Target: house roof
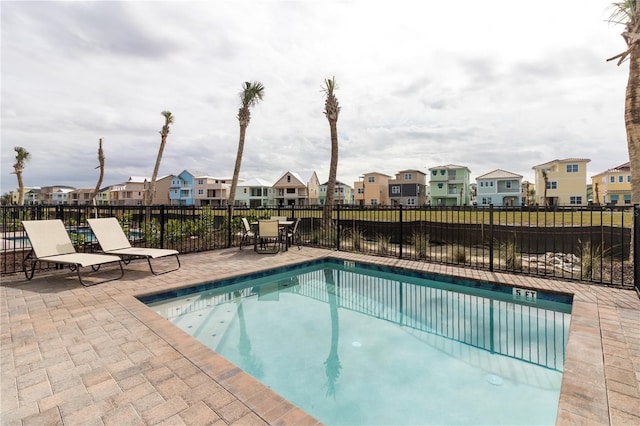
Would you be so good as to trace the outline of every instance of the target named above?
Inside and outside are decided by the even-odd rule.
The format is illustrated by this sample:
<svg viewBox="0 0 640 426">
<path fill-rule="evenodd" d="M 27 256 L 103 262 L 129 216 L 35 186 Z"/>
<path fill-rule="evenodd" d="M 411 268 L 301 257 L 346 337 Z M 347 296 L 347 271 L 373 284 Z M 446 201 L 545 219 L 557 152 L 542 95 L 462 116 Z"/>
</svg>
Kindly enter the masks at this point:
<svg viewBox="0 0 640 426">
<path fill-rule="evenodd" d="M 151 179 L 147 177 L 134 176 L 130 176 L 128 182 L 136 182 L 143 183 L 147 181 L 150 181 Z"/>
<path fill-rule="evenodd" d="M 497 169 L 490 172 L 480 176 L 476 177 L 476 179 L 491 179 L 512 178 L 521 178 L 524 176 L 510 172 L 501 169 Z"/>
<path fill-rule="evenodd" d="M 253 178 L 246 181 L 238 183 L 238 187 L 271 187 L 272 183 L 260 178 Z"/>
<path fill-rule="evenodd" d="M 461 165 L 447 164 L 448 165 L 443 165 L 429 168 L 429 170 L 438 169 L 466 169 L 469 173 L 471 172 L 469 168 Z"/>
<path fill-rule="evenodd" d="M 338 180 L 337 179 L 335 183 L 337 187 L 338 186 L 343 186 L 351 188 L 350 186 Z M 321 186 L 326 186 L 328 185 L 328 181 L 326 182 L 321 184 Z"/>
<path fill-rule="evenodd" d="M 535 169 L 541 167 L 550 165 L 556 163 L 563 163 L 584 162 L 589 162 L 592 160 L 585 158 L 568 158 L 564 159 L 558 159 L 552 160 L 548 162 L 537 165 L 532 167 L 532 169 Z"/>
<path fill-rule="evenodd" d="M 591 177 L 594 177 L 606 174 L 623 172 L 631 170 L 630 169 L 630 162 L 626 162 L 626 163 L 620 165 L 613 168 L 608 169 L 604 171 L 594 175 Z"/>
</svg>

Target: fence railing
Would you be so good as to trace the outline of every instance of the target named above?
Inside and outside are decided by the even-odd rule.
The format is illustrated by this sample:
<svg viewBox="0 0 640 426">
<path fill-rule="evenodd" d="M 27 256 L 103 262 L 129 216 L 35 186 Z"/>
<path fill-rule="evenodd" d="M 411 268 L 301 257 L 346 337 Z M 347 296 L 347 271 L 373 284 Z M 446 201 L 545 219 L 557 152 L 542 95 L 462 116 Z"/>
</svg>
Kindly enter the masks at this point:
<svg viewBox="0 0 640 426">
<path fill-rule="evenodd" d="M 273 215 L 301 219 L 298 229 L 302 245 L 455 265 L 495 271 L 503 271 L 626 287 L 640 286 L 639 251 L 640 207 L 595 206 L 591 207 L 522 207 L 518 208 L 470 207 L 368 207 L 335 205 L 331 223 L 326 225 L 322 219 L 323 206 L 286 206 L 270 208 L 234 208 L 232 220 L 230 208 L 183 206 L 59 206 L 1 206 L 1 228 L 2 246 L 0 267 L 2 275 L 23 272 L 22 261 L 30 249 L 21 224 L 22 219 L 62 219 L 78 251 L 93 252 L 99 249 L 86 223 L 88 217 L 117 217 L 133 244 L 150 247 L 173 248 L 185 253 L 226 248 L 239 245 L 242 233 L 241 217 L 247 217 L 252 221 Z"/>
</svg>

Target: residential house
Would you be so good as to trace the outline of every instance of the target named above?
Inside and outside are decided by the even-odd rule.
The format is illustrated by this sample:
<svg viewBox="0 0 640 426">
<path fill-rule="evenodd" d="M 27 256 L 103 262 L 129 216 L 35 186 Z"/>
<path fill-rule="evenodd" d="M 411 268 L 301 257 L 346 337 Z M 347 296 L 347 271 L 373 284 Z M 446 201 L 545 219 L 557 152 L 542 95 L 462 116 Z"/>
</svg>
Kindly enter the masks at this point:
<svg viewBox="0 0 640 426">
<path fill-rule="evenodd" d="M 523 176 L 500 169 L 497 169 L 483 175 L 476 177 L 477 186 L 477 191 L 476 202 L 478 206 L 487 206 L 491 205 L 498 206 L 522 206 L 522 180 Z"/>
<path fill-rule="evenodd" d="M 243 182 L 239 182 L 236 191 L 236 200 L 235 204 L 238 206 L 244 206 L 253 208 L 258 207 L 265 207 L 275 205 L 275 194 L 276 192 L 272 187 L 271 183 L 265 180 L 258 178 L 254 178 Z"/>
<path fill-rule="evenodd" d="M 566 159 L 558 159 L 531 167 L 535 173 L 536 200 L 537 204 L 550 206 L 575 205 L 587 205 L 586 182 L 586 174 L 587 164 L 591 159 L 575 158 L 568 158 Z"/>
<path fill-rule="evenodd" d="M 161 177 L 156 180 L 154 200 L 153 203 L 155 205 L 171 205 L 170 194 L 174 175 L 167 175 L 162 177 Z"/>
<path fill-rule="evenodd" d="M 150 178 L 131 176 L 128 181 L 121 184 L 112 186 L 110 197 L 111 199 L 112 205 L 127 206 L 140 206 L 145 205 L 146 197 L 146 190 Z"/>
<path fill-rule="evenodd" d="M 353 190 L 351 187 L 340 181 L 336 180 L 334 191 L 334 204 L 338 204 L 347 205 L 353 204 Z M 328 182 L 324 182 L 320 187 L 320 192 L 319 203 L 324 206 L 326 198 Z"/>
<path fill-rule="evenodd" d="M 100 188 L 96 197 L 96 204 L 99 205 L 109 205 L 110 203 L 110 198 L 111 186 L 107 186 L 107 187 Z"/>
<path fill-rule="evenodd" d="M 403 170 L 396 174 L 395 179 L 388 180 L 388 192 L 391 205 L 404 205 L 408 206 L 423 205 L 427 205 L 427 193 L 426 174 L 418 170 Z"/>
<path fill-rule="evenodd" d="M 172 177 L 170 187 L 169 197 L 171 205 L 176 206 L 194 205 L 195 201 L 194 200 L 194 174 L 184 169 L 179 175 Z"/>
<path fill-rule="evenodd" d="M 276 205 L 284 206 L 285 205 L 315 205 L 319 204 L 319 192 L 320 184 L 316 172 L 312 171 L 294 172 L 288 171 L 272 185 L 275 192 L 275 199 Z"/>
<path fill-rule="evenodd" d="M 41 188 L 38 200 L 40 204 L 48 205 L 63 204 L 67 204 L 68 200 L 66 196 L 71 191 L 75 189 L 74 187 L 62 185 L 57 185 L 53 186 L 45 186 Z M 54 197 L 54 194 L 63 194 L 63 196 Z"/>
<path fill-rule="evenodd" d="M 531 205 L 535 204 L 536 200 L 535 195 L 536 195 L 535 184 L 527 180 L 523 180 L 521 186 L 521 198 L 523 202 L 523 205 Z"/>
<path fill-rule="evenodd" d="M 378 205 L 385 206 L 390 204 L 389 191 L 389 180 L 392 176 L 376 172 L 371 172 L 360 176 L 360 180 L 354 183 L 354 199 L 356 205 L 365 206 L 365 205 L 374 206 Z"/>
<path fill-rule="evenodd" d="M 55 205 L 68 205 L 70 201 L 69 202 L 70 193 L 74 190 L 70 188 L 60 188 L 51 194 L 51 203 Z"/>
<path fill-rule="evenodd" d="M 206 205 L 214 207 L 222 207 L 227 206 L 232 182 L 232 178 L 220 178 L 203 175 L 194 177 L 194 200 L 196 206 L 202 206 Z"/>
<path fill-rule="evenodd" d="M 470 188 L 470 177 L 471 171 L 465 166 L 449 164 L 449 165 L 438 166 L 429 168 L 430 176 L 429 184 L 431 192 L 431 200 L 433 205 L 438 206 L 456 206 L 469 205 L 471 193 Z"/>
<path fill-rule="evenodd" d="M 24 205 L 35 205 L 39 203 L 41 188 L 37 187 L 25 187 L 24 190 L 25 191 L 24 198 Z M 10 192 L 11 202 L 12 205 L 17 205 L 19 197 L 19 190 L 18 189 Z"/>
<path fill-rule="evenodd" d="M 602 204 L 623 205 L 631 205 L 631 177 L 630 162 L 628 162 L 607 170 L 606 170 L 591 177 L 593 197 L 592 203 L 598 205 Z"/>
<path fill-rule="evenodd" d="M 92 205 L 92 197 L 93 189 L 83 188 L 79 188 L 73 190 L 69 192 L 68 197 L 69 204 L 78 206 L 83 205 Z"/>
</svg>

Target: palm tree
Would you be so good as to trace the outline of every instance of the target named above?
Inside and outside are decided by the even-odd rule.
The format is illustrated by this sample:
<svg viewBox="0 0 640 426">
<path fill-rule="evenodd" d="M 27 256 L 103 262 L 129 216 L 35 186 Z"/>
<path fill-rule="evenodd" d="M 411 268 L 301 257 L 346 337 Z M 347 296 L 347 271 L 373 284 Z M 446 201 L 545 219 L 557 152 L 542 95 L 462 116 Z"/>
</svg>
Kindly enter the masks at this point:
<svg viewBox="0 0 640 426">
<path fill-rule="evenodd" d="M 240 171 L 245 139 L 246 129 L 249 124 L 251 116 L 250 112 L 250 108 L 258 104 L 263 99 L 264 93 L 264 86 L 259 82 L 255 81 L 253 82 L 245 82 L 239 95 L 241 102 L 237 118 L 239 122 L 240 132 L 238 147 L 230 192 L 228 199 L 228 203 L 231 207 L 231 217 L 233 214 L 233 209 L 235 202 L 235 195 Z"/>
<path fill-rule="evenodd" d="M 102 138 L 99 138 L 99 144 L 98 155 L 99 165 L 95 168 L 99 168 L 100 170 L 99 178 L 97 182 L 94 190 L 91 196 L 94 207 L 98 204 L 96 199 L 104 176 L 104 164 L 105 160 L 102 143 Z M 96 213 L 97 215 L 97 210 Z"/>
<path fill-rule="evenodd" d="M 174 121 L 174 117 L 170 111 L 164 111 L 160 114 L 163 115 L 165 119 L 165 123 L 159 133 L 161 134 L 161 142 L 158 153 L 155 165 L 149 186 L 147 190 L 147 194 L 146 201 L 147 206 L 151 206 L 155 197 L 155 186 L 158 173 L 163 153 L 166 143 L 167 137 L 170 131 L 170 126 Z"/>
<path fill-rule="evenodd" d="M 338 160 L 338 142 L 337 125 L 340 109 L 339 104 L 334 92 L 337 87 L 335 81 L 335 76 L 331 79 L 325 79 L 325 85 L 322 89 L 326 96 L 324 113 L 330 125 L 331 145 L 331 154 L 329 176 L 327 186 L 327 191 L 323 213 L 323 223 L 328 226 L 331 223 L 334 198 Z"/>
<path fill-rule="evenodd" d="M 609 20 L 611 23 L 621 24 L 625 26 L 622 36 L 627 46 L 625 51 L 606 60 L 609 61 L 618 59 L 617 66 L 629 58 L 629 73 L 625 99 L 625 124 L 627 136 L 627 145 L 631 168 L 631 204 L 640 203 L 640 42 L 640 0 L 625 0 L 612 4 L 613 11 Z"/>
<path fill-rule="evenodd" d="M 31 156 L 29 152 L 25 148 L 21 147 L 15 147 L 14 149 L 16 153 L 16 161 L 13 167 L 18 181 L 19 193 L 17 204 L 22 206 L 24 203 L 25 189 L 22 175 L 25 164 L 30 160 Z"/>
</svg>

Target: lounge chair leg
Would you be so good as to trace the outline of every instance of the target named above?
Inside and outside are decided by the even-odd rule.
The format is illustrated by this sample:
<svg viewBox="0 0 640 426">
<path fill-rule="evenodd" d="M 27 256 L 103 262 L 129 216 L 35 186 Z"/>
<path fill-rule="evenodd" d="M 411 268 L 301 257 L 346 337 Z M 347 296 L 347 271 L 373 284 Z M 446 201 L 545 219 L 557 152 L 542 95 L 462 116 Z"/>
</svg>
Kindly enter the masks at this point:
<svg viewBox="0 0 640 426">
<path fill-rule="evenodd" d="M 161 275 L 170 272 L 180 269 L 181 266 L 180 261 L 178 255 L 175 255 L 177 262 L 177 267 L 173 269 L 168 270 L 161 272 L 156 272 L 153 268 L 152 264 L 151 259 L 150 257 L 146 257 L 151 271 L 154 275 Z"/>
</svg>

